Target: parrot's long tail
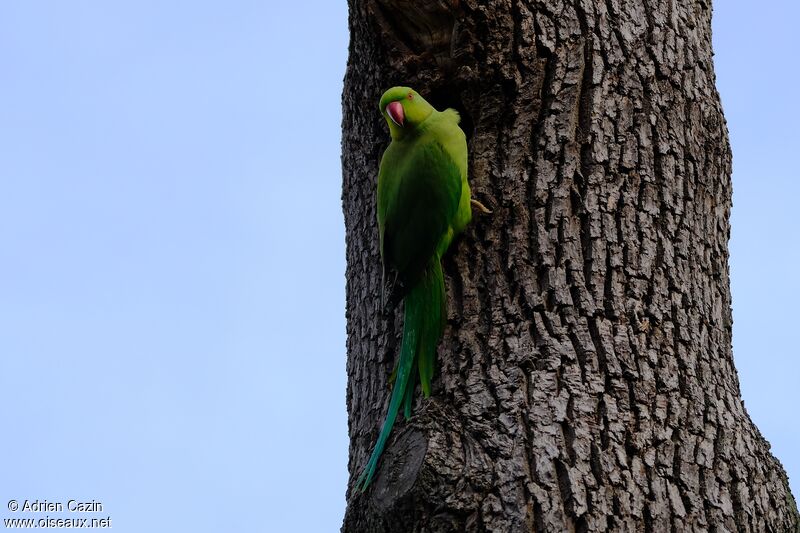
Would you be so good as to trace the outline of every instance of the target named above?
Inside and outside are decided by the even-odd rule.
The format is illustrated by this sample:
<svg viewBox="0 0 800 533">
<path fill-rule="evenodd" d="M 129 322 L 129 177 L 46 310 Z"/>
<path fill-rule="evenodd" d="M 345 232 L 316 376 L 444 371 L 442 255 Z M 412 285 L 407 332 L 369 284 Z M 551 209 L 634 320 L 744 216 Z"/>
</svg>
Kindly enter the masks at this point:
<svg viewBox="0 0 800 533">
<path fill-rule="evenodd" d="M 423 393 L 426 397 L 430 395 L 431 381 L 435 366 L 436 350 L 446 318 L 446 302 L 443 275 L 439 256 L 436 253 L 429 263 L 421 279 L 410 291 L 405 298 L 403 333 L 395 380 L 387 415 L 369 461 L 356 482 L 356 488 L 365 491 L 375 475 L 378 462 L 385 446 L 400 408 L 404 403 L 405 418 L 410 418 L 413 395 L 416 380 L 412 375 L 416 363 Z"/>
</svg>

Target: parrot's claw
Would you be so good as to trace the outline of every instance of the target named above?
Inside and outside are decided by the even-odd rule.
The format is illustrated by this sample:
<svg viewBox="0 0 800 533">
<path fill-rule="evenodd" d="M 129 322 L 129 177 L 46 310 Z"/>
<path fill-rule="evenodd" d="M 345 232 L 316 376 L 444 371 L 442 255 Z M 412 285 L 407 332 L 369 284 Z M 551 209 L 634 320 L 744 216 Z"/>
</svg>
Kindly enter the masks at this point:
<svg viewBox="0 0 800 533">
<path fill-rule="evenodd" d="M 492 214 L 493 212 L 485 206 L 479 201 L 475 199 L 471 199 L 470 202 L 473 207 L 479 211 L 485 214 Z"/>
</svg>

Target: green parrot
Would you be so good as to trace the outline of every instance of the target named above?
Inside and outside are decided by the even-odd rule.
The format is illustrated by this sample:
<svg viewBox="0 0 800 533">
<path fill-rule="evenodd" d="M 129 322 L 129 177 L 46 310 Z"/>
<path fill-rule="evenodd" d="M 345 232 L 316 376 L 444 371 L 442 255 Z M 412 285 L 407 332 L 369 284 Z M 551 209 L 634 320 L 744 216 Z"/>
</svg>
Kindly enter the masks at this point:
<svg viewBox="0 0 800 533">
<path fill-rule="evenodd" d="M 467 179 L 467 146 L 465 134 L 458 125 L 460 120 L 458 112 L 450 108 L 440 113 L 415 91 L 407 87 L 392 87 L 380 99 L 379 108 L 388 125 L 392 140 L 382 157 L 378 176 L 377 213 L 385 287 L 386 273 L 394 273 L 394 291 L 404 297 L 404 318 L 399 360 L 390 380 L 395 380 L 387 415 L 371 456 L 356 485 L 363 493 L 372 481 L 380 457 L 402 404 L 406 419 L 410 418 L 416 378 L 413 374 L 416 369 L 424 396 L 430 395 L 437 348 L 446 320 L 446 300 L 441 258 L 454 238 L 469 222 L 472 216 L 471 205 L 488 212 L 479 202 L 472 200 Z"/>
</svg>

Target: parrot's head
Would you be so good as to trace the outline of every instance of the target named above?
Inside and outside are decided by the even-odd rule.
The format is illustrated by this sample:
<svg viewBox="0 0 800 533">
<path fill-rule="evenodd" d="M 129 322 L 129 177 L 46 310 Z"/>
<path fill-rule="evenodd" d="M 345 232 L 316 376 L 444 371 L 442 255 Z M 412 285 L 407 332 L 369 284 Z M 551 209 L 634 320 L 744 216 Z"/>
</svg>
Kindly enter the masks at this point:
<svg viewBox="0 0 800 533">
<path fill-rule="evenodd" d="M 381 112 L 388 124 L 392 138 L 400 138 L 409 132 L 414 131 L 435 109 L 413 89 L 406 87 L 393 87 L 385 92 L 381 98 L 379 106 Z"/>
</svg>

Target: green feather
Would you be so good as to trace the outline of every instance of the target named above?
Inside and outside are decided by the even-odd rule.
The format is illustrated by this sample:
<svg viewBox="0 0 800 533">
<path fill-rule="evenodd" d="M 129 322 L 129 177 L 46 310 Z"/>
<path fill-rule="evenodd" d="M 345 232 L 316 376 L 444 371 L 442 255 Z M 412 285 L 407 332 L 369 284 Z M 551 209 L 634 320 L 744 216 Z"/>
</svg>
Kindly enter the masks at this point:
<svg viewBox="0 0 800 533">
<path fill-rule="evenodd" d="M 425 304 L 425 313 L 422 319 L 422 330 L 420 336 L 418 351 L 418 368 L 422 391 L 425 397 L 429 397 L 431 392 L 431 382 L 435 368 L 436 354 L 436 348 L 444 326 L 445 314 L 445 293 L 443 276 L 439 259 L 436 255 L 434 260 L 432 260 L 421 284 L 425 284 L 428 298 Z"/>
<path fill-rule="evenodd" d="M 407 421 L 410 420 L 413 403 L 413 399 L 414 385 L 408 385 L 405 392 L 404 401 L 404 416 Z"/>
</svg>

